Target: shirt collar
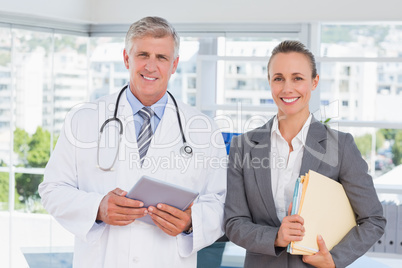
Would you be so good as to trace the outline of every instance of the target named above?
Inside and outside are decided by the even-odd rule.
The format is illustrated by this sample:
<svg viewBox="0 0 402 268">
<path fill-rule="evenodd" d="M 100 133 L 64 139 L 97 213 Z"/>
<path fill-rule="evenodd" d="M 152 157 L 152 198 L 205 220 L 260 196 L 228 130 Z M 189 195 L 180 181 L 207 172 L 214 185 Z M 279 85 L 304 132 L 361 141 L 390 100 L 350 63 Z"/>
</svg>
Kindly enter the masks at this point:
<svg viewBox="0 0 402 268">
<path fill-rule="evenodd" d="M 311 122 L 312 118 L 312 114 L 310 113 L 308 118 L 304 124 L 301 130 L 296 136 L 295 138 L 296 138 L 305 146 L 307 135 Z M 278 123 L 277 114 L 274 118 L 271 130 L 271 140 L 276 139 L 277 135 L 282 137 L 281 133 L 280 132 Z"/>
<path fill-rule="evenodd" d="M 160 119 L 162 118 L 168 99 L 167 92 L 165 92 L 161 99 L 160 98 L 157 102 L 150 106 L 150 107 L 154 112 L 156 116 Z M 130 85 L 128 85 L 126 92 L 127 99 L 132 109 L 134 115 L 138 113 L 138 111 L 145 107 L 134 95 L 131 91 L 130 89 Z"/>
<path fill-rule="evenodd" d="M 312 118 L 312 114 L 310 113 L 308 118 L 303 126 L 301 130 L 297 135 L 298 138 L 302 143 L 304 147 L 306 142 L 307 136 L 311 122 Z"/>
</svg>

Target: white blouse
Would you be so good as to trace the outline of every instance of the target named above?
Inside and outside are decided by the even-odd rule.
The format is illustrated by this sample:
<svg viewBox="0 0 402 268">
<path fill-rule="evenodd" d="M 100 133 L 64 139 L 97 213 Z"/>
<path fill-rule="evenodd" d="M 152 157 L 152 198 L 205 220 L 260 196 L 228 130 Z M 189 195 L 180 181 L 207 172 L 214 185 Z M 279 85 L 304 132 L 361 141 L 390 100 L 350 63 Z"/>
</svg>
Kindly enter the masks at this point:
<svg viewBox="0 0 402 268">
<path fill-rule="evenodd" d="M 293 151 L 289 153 L 289 145 L 283 137 L 279 129 L 277 115 L 274 119 L 271 131 L 271 176 L 272 190 L 277 216 L 281 222 L 287 214 L 289 205 L 292 201 L 296 179 L 299 177 L 304 149 L 307 135 L 312 117 L 311 112 L 308 118 L 299 133 L 292 140 Z"/>
</svg>

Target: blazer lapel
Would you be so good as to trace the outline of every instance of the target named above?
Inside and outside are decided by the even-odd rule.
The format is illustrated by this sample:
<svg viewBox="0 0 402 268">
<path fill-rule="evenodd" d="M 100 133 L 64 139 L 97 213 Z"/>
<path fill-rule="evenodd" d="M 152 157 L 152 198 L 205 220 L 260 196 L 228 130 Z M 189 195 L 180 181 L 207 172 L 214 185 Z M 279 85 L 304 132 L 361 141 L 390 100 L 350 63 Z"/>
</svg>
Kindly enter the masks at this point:
<svg viewBox="0 0 402 268">
<path fill-rule="evenodd" d="M 271 144 L 270 140 L 271 136 L 271 129 L 273 121 L 273 118 L 263 126 L 255 131 L 253 131 L 253 135 L 249 138 L 255 145 L 250 152 L 250 161 L 253 161 L 253 157 L 254 158 L 258 159 L 260 164 L 255 166 L 250 167 L 254 170 L 255 178 L 256 182 L 265 207 L 269 215 L 274 221 L 277 226 L 281 224 L 277 216 L 273 198 L 272 190 L 271 177 L 271 164 L 272 162 L 270 153 L 271 151 Z"/>
<path fill-rule="evenodd" d="M 325 126 L 316 120 L 313 116 L 309 129 L 306 140 L 306 142 L 303 154 L 302 163 L 300 171 L 300 175 L 304 175 L 310 170 L 316 171 L 321 163 L 326 153 L 325 142 L 327 138 L 327 132 Z"/>
</svg>

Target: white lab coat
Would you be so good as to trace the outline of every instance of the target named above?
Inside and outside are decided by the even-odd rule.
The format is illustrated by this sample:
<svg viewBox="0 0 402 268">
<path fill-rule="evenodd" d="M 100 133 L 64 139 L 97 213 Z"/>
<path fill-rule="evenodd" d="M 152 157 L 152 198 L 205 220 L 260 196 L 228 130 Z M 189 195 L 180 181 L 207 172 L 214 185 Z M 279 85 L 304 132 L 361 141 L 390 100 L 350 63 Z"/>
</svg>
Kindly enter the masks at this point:
<svg viewBox="0 0 402 268">
<path fill-rule="evenodd" d="M 138 153 L 132 111 L 124 93 L 121 98 L 118 111 L 118 117 L 122 121 L 124 129 L 120 147 L 119 157 L 112 171 L 102 171 L 97 166 L 97 148 L 99 129 L 106 118 L 112 117 L 117 94 L 104 97 L 93 103 L 88 103 L 72 110 L 67 117 L 54 151 L 45 170 L 44 181 L 38 187 L 44 207 L 64 227 L 75 235 L 74 267 L 143 267 L 196 267 L 196 252 L 202 248 L 211 244 L 223 234 L 223 211 L 226 192 L 226 153 L 222 136 L 213 121 L 193 108 L 182 103 L 178 103 L 183 126 L 187 140 L 194 150 L 194 156 L 187 160 L 180 156 L 179 150 L 183 144 L 173 103 L 170 97 L 163 116 L 155 132 L 145 160 L 143 168 L 139 168 Z M 127 191 L 137 182 L 143 174 L 196 190 L 200 193 L 192 208 L 193 235 L 180 234 L 176 237 L 169 236 L 156 227 L 139 221 L 125 226 L 113 226 L 95 222 L 99 205 L 104 195 L 117 187 Z"/>
</svg>

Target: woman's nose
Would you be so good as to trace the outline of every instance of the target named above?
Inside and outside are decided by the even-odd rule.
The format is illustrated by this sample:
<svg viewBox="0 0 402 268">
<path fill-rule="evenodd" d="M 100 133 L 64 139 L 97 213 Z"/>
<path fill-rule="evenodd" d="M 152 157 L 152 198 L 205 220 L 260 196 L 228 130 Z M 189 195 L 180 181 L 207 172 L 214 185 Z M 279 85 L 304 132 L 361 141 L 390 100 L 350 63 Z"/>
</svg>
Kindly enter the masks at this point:
<svg viewBox="0 0 402 268">
<path fill-rule="evenodd" d="M 291 80 L 287 79 L 288 80 L 285 80 L 283 87 L 283 91 L 285 92 L 289 92 L 293 90 L 293 84 Z"/>
</svg>

